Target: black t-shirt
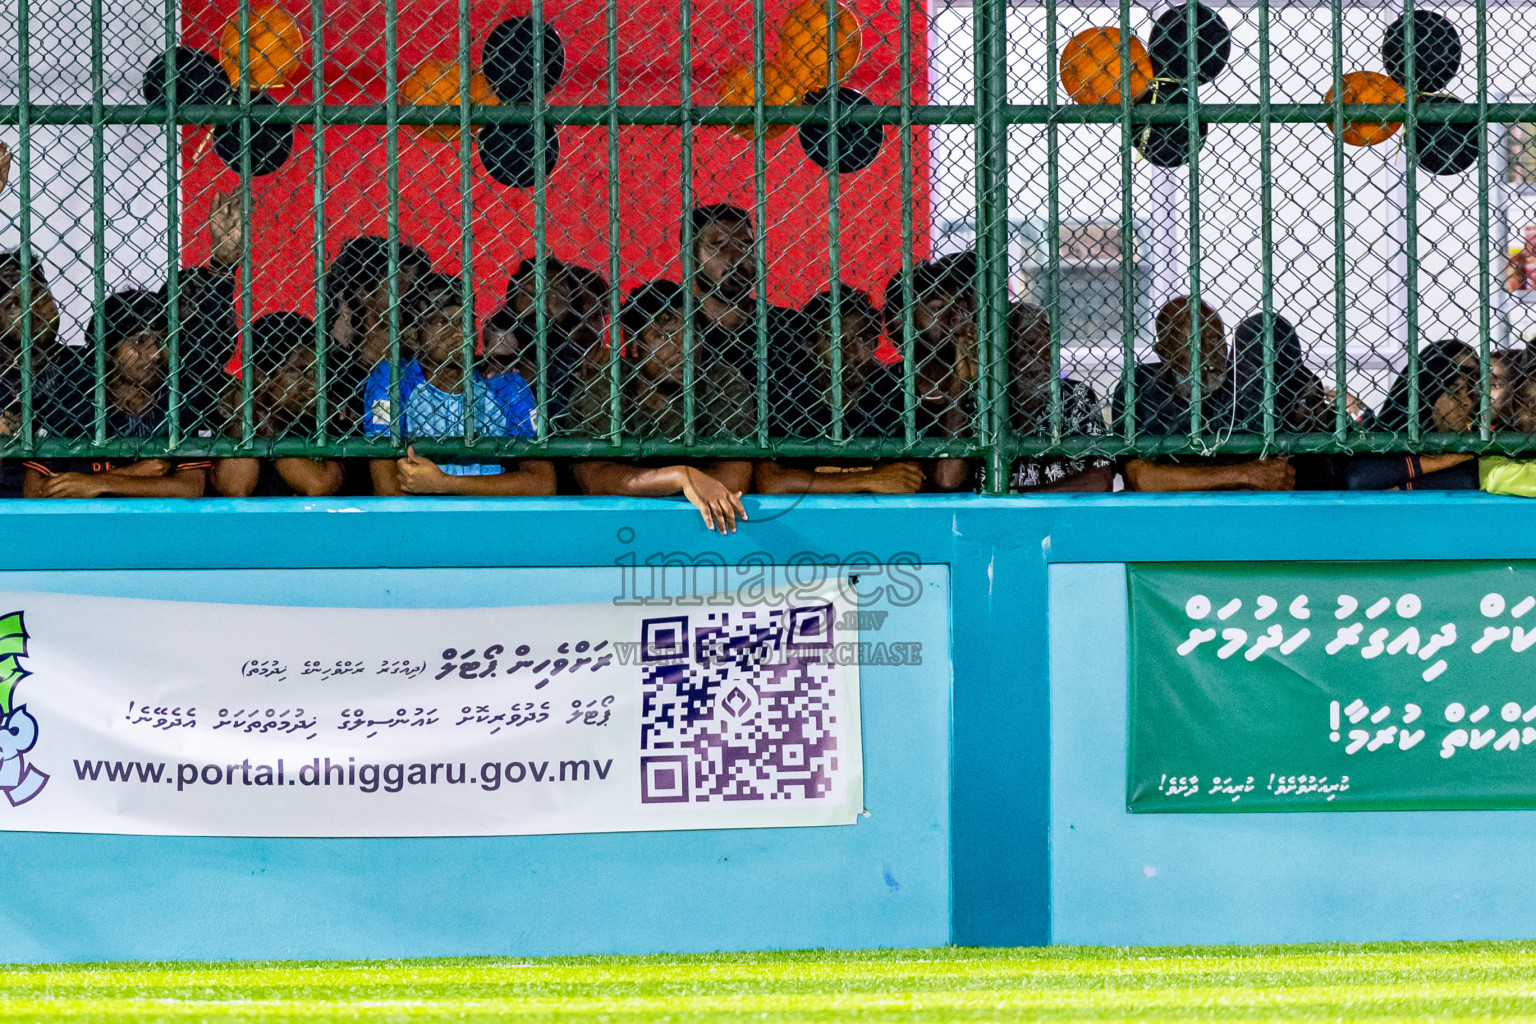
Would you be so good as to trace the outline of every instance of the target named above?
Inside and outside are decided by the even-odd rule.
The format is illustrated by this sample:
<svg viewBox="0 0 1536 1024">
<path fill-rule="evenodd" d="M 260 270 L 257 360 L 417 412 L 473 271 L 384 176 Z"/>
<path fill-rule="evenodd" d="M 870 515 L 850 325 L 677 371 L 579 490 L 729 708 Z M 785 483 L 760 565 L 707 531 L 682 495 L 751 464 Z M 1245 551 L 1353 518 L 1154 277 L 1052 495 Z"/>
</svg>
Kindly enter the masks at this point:
<svg viewBox="0 0 1536 1024">
<path fill-rule="evenodd" d="M 769 436 L 806 439 L 830 439 L 832 435 L 833 413 L 830 389 L 830 371 L 801 345 L 772 353 L 768 386 Z M 843 438 L 904 438 L 902 376 L 898 370 L 879 363 L 866 371 L 862 388 L 856 396 L 844 395 Z"/>
<path fill-rule="evenodd" d="M 738 369 L 754 389 L 758 380 L 756 357 L 758 337 L 755 301 L 749 300 L 746 309 L 748 315 L 740 326 L 734 329 L 724 327 L 705 318 L 701 312 L 696 314 L 698 341 L 704 352 Z M 775 353 L 800 347 L 806 335 L 803 317 L 797 311 L 784 307 L 768 305 L 766 309 L 767 345 L 771 375 Z"/>
<path fill-rule="evenodd" d="M 1134 368 L 1136 433 L 1139 438 L 1163 436 L 1185 438 L 1189 436 L 1191 421 L 1191 404 L 1187 395 L 1181 393 L 1176 372 L 1162 362 L 1139 365 Z M 1229 374 L 1216 389 L 1202 393 L 1202 436 L 1219 439 L 1241 430 L 1232 378 Z M 1148 461 L 1191 465 L 1214 466 L 1234 465 L 1253 460 L 1253 455 L 1162 455 Z M 1124 381 L 1114 391 L 1112 418 L 1115 432 L 1123 434 L 1125 428 Z"/>
<path fill-rule="evenodd" d="M 168 436 L 166 424 L 166 396 L 162 393 L 140 413 L 132 414 L 110 405 L 107 410 L 107 438 L 114 440 L 163 440 Z M 95 474 L 123 468 L 141 460 L 138 456 L 116 457 L 60 458 L 28 460 L 23 464 L 47 477 L 68 472 Z M 211 460 L 204 458 L 172 460 L 173 471 L 197 468 L 205 469 L 211 467 Z"/>
</svg>

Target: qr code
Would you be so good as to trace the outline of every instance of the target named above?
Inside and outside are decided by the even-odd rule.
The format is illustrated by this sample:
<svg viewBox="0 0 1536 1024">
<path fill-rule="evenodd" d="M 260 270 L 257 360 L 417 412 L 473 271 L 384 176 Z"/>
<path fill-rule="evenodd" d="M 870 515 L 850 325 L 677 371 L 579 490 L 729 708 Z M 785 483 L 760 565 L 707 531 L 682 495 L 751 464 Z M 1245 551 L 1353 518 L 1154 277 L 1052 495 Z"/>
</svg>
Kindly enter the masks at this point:
<svg viewBox="0 0 1536 1024">
<path fill-rule="evenodd" d="M 838 670 L 832 659 L 833 609 L 830 603 L 780 609 L 725 610 L 696 617 L 680 616 L 642 620 L 641 778 L 643 803 L 818 799 L 828 796 L 838 764 Z"/>
</svg>

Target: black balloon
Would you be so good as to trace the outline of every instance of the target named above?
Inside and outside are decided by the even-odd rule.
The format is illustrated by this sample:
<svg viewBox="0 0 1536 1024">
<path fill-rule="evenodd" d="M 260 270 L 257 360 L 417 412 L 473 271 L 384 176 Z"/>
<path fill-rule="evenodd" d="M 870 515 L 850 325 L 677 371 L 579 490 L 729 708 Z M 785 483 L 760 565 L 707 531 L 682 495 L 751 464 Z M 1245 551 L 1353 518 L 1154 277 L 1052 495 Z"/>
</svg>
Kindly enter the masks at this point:
<svg viewBox="0 0 1536 1024">
<path fill-rule="evenodd" d="M 174 49 L 176 78 L 176 101 L 181 104 L 220 105 L 229 101 L 233 91 L 219 60 L 210 54 L 184 46 L 178 46 Z M 151 60 L 144 73 L 142 88 L 146 104 L 155 105 L 165 102 L 166 88 L 167 55 L 162 52 Z"/>
<path fill-rule="evenodd" d="M 1413 23 L 1416 85 L 1419 93 L 1433 93 L 1444 88 L 1457 74 L 1461 58 L 1461 45 L 1456 28 L 1445 16 L 1432 11 L 1415 10 Z M 1406 27 L 1404 18 L 1400 17 L 1387 28 L 1382 45 L 1382 58 L 1387 75 L 1407 88 L 1406 46 Z"/>
<path fill-rule="evenodd" d="M 295 129 L 293 125 L 280 124 L 262 125 L 260 113 L 253 111 L 250 138 L 251 175 L 255 178 L 276 172 L 287 162 L 293 151 Z M 241 170 L 241 124 L 229 123 L 214 127 L 214 150 L 220 160 L 238 174 Z M 273 106 L 275 102 L 265 95 L 256 94 L 252 96 L 252 107 Z"/>
<path fill-rule="evenodd" d="M 1190 130 L 1186 124 L 1150 124 L 1141 128 L 1133 138 L 1133 144 L 1146 160 L 1155 166 L 1167 168 L 1179 167 L 1187 163 L 1192 152 Z M 1188 91 L 1183 88 L 1166 86 L 1160 83 L 1142 97 L 1137 103 L 1185 107 L 1189 102 Z M 1193 149 L 1199 149 L 1209 131 L 1209 124 L 1200 123 L 1198 133 Z"/>
<path fill-rule="evenodd" d="M 491 178 L 502 185 L 518 188 L 529 188 L 535 185 L 535 160 L 536 148 L 535 129 L 533 125 L 502 124 L 482 126 L 478 135 L 478 148 L 482 166 Z M 546 127 L 545 174 L 552 173 L 559 159 L 559 138 L 557 129 Z"/>
<path fill-rule="evenodd" d="M 1186 6 L 1178 6 L 1165 11 L 1155 20 L 1148 44 L 1148 56 L 1156 78 L 1184 82 L 1188 76 L 1188 15 Z M 1196 34 L 1195 38 L 1196 80 L 1202 84 L 1211 82 L 1227 66 L 1231 49 L 1231 33 L 1223 18 L 1213 10 L 1197 2 L 1195 6 Z"/>
<path fill-rule="evenodd" d="M 1464 172 L 1477 163 L 1480 139 L 1477 122 L 1459 123 L 1442 122 L 1432 123 L 1420 121 L 1416 129 L 1415 148 L 1418 166 L 1434 175 L 1456 175 Z M 1420 110 L 1433 106 L 1465 106 L 1460 100 L 1454 97 L 1421 95 L 1418 101 Z"/>
<path fill-rule="evenodd" d="M 534 60 L 535 24 L 530 17 L 520 16 L 505 20 L 493 27 L 487 38 L 482 55 L 482 70 L 492 90 L 502 103 L 532 103 L 536 96 L 546 95 L 555 88 L 563 74 L 565 59 L 561 38 L 555 28 L 547 22 L 543 24 L 543 89 L 537 88 L 535 82 L 536 65 Z"/>
<path fill-rule="evenodd" d="M 876 124 L 858 124 L 844 122 L 840 122 L 835 129 L 837 144 L 837 170 L 843 174 L 863 169 L 876 159 L 884 142 L 885 126 Z M 831 166 L 831 142 L 834 132 L 825 125 L 802 124 L 799 129 L 799 141 L 808 159 L 826 171 Z M 838 87 L 839 114 L 854 107 L 870 105 L 871 101 L 861 93 L 846 87 Z M 803 98 L 806 105 L 815 107 L 817 113 L 830 118 L 831 105 L 825 89 L 810 92 Z"/>
</svg>

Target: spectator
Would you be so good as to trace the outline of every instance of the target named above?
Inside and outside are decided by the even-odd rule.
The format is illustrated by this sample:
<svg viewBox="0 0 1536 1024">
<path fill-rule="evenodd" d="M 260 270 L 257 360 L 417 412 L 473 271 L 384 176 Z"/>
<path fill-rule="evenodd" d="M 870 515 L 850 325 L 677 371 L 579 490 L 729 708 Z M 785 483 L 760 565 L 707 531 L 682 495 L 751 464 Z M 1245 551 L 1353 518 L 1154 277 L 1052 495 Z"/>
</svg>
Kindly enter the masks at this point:
<svg viewBox="0 0 1536 1024">
<path fill-rule="evenodd" d="M 1273 360 L 1274 429 L 1278 433 L 1314 434 L 1334 432 L 1335 414 L 1330 394 L 1320 380 L 1305 364 L 1300 338 L 1294 326 L 1283 316 L 1273 315 L 1273 339 L 1271 349 Z M 1264 318 L 1259 313 L 1241 320 L 1234 331 L 1235 385 L 1239 430 L 1262 435 L 1265 425 Z M 1301 454 L 1287 457 L 1295 472 L 1296 490 L 1338 490 L 1347 487 L 1348 456 L 1335 454 Z"/>
<path fill-rule="evenodd" d="M 875 357 L 884 325 L 879 311 L 867 294 L 846 285 L 840 289 L 839 320 L 843 438 L 901 438 L 903 395 L 900 375 Z M 768 396 L 771 435 L 824 439 L 832 436 L 832 295 L 828 290 L 811 299 L 800 314 L 807 333 L 794 347 L 773 351 Z M 832 459 L 790 459 L 759 461 L 755 471 L 755 489 L 760 493 L 865 493 L 898 494 L 919 491 L 924 477 L 917 461 L 854 462 Z"/>
<path fill-rule="evenodd" d="M 930 438 L 957 438 L 969 435 L 976 406 L 974 390 L 979 373 L 975 308 L 975 254 L 961 253 L 915 267 L 912 274 L 913 370 L 917 394 L 916 426 L 919 436 Z M 971 460 L 959 458 L 931 459 L 925 470 L 936 491 L 955 491 L 974 487 L 976 472 Z M 905 351 L 902 303 L 905 292 L 903 275 L 900 271 L 889 280 L 886 290 L 886 321 L 897 347 Z"/>
<path fill-rule="evenodd" d="M 1478 402 L 1478 357 L 1472 348 L 1456 339 L 1434 342 L 1420 351 L 1416 377 L 1405 369 L 1393 385 L 1378 419 L 1379 430 L 1407 433 L 1410 422 L 1410 383 L 1416 380 L 1418 395 L 1417 424 L 1421 433 L 1465 433 L 1474 431 Z M 1476 457 L 1465 453 L 1424 455 L 1406 452 L 1392 454 L 1359 456 L 1350 462 L 1347 485 L 1353 490 L 1424 490 L 1475 489 L 1480 485 Z"/>
<path fill-rule="evenodd" d="M 756 232 L 750 213 L 729 203 L 698 206 L 691 211 L 693 242 L 695 320 L 704 351 L 738 369 L 746 380 L 754 383 L 758 380 L 757 355 L 758 344 L 755 252 Z M 769 304 L 764 315 L 768 351 L 794 346 L 804 334 L 794 310 Z"/>
<path fill-rule="evenodd" d="M 625 338 L 619 395 L 620 427 L 624 433 L 648 439 L 681 440 L 684 434 L 684 319 L 682 287 L 671 282 L 656 281 L 637 288 L 624 305 L 620 319 Z M 752 482 L 752 464 L 745 460 L 711 460 L 702 464 L 661 459 L 627 463 L 603 460 L 576 462 L 571 469 L 582 493 L 593 495 L 662 496 L 681 493 L 699 510 L 707 528 L 733 532 L 738 518 L 747 518 L 739 498 Z M 694 379 L 695 431 L 700 438 L 748 438 L 753 432 L 752 394 L 739 370 L 706 354 L 695 354 L 697 372 Z M 610 415 L 610 381 L 606 373 L 593 373 L 577 378 L 569 405 L 573 431 L 599 439 L 611 434 L 615 426 Z"/>
<path fill-rule="evenodd" d="M 164 299 L 148 291 L 131 291 L 109 295 L 100 313 L 109 365 L 106 386 L 108 436 L 116 440 L 167 439 L 166 335 Z M 25 464 L 26 474 L 24 492 L 27 497 L 199 497 L 204 493 L 210 463 L 207 459 L 107 458 L 29 460 Z"/>
<path fill-rule="evenodd" d="M 1051 328 L 1045 311 L 1029 303 L 1017 300 L 1009 310 L 1008 329 L 1011 370 L 1011 428 L 1015 434 L 1033 437 L 1049 437 L 1051 429 Z M 1026 457 L 1014 461 L 1009 489 L 1024 493 L 1065 492 L 1103 492 L 1113 490 L 1115 471 L 1112 461 L 1101 456 L 1089 456 L 1075 459 Z M 1065 376 L 1059 381 L 1063 436 L 1080 438 L 1104 436 L 1105 424 L 1099 399 L 1090 386 Z"/>
<path fill-rule="evenodd" d="M 578 286 L 575 268 L 553 257 L 548 257 L 545 266 L 547 408 L 553 420 L 561 416 L 574 369 L 583 354 L 574 335 L 582 325 L 587 293 Z M 492 318 L 498 324 L 495 358 L 515 371 L 534 387 L 538 380 L 537 323 L 537 265 L 534 259 L 525 259 L 516 267 L 507 284 L 503 309 Z"/>
<path fill-rule="evenodd" d="M 390 273 L 389 244 L 386 238 L 364 235 L 346 241 L 332 262 L 325 280 L 327 324 L 332 349 L 331 376 L 338 393 L 347 397 L 348 405 L 380 361 L 386 360 L 390 350 Z M 418 280 L 432 271 L 430 260 L 421 249 L 402 243 L 399 247 L 397 293 L 403 306 L 399 318 L 402 350 L 406 349 L 404 299 Z M 355 413 L 344 406 L 335 411 L 343 423 L 355 420 Z"/>
<path fill-rule="evenodd" d="M 1531 437 L 1536 435 L 1536 358 L 1536 354 L 1528 349 L 1501 352 L 1508 377 L 1508 390 L 1503 429 Z M 1478 460 L 1480 487 L 1489 493 L 1536 498 L 1536 459 L 1515 459 L 1502 456 L 1484 456 Z"/>
<path fill-rule="evenodd" d="M 87 369 L 81 348 L 62 345 L 58 339 L 60 315 L 47 281 L 41 256 L 34 254 L 31 263 L 31 361 L 34 428 L 38 436 L 66 437 L 82 433 L 89 422 L 87 391 Z M 0 251 L 0 435 L 19 433 L 22 421 L 22 374 L 23 322 L 27 319 L 21 295 L 22 265 L 19 251 Z M 19 497 L 20 471 L 11 474 L 7 466 L 7 479 L 0 487 L 0 493 Z"/>
<path fill-rule="evenodd" d="M 599 360 L 605 352 L 607 280 L 595 270 L 549 258 L 546 262 L 546 324 L 549 339 L 546 349 L 547 411 L 553 429 L 561 429 L 574 373 L 589 360 Z M 488 374 L 515 371 L 532 386 L 538 381 L 536 263 L 524 259 L 508 281 L 504 306 L 488 319 L 483 339 Z"/>
<path fill-rule="evenodd" d="M 1228 436 L 1238 429 L 1238 405 L 1221 318 L 1211 306 L 1201 302 L 1197 370 L 1190 350 L 1194 313 L 1190 298 L 1181 296 L 1167 302 L 1156 315 L 1154 350 L 1159 362 L 1135 365 L 1131 375 L 1135 388 L 1135 425 L 1138 435 L 1189 435 L 1191 426 L 1193 382 L 1198 371 L 1201 388 L 1204 432 Z M 1296 476 L 1286 458 L 1178 456 L 1154 459 L 1130 458 L 1122 469 L 1128 489 L 1139 491 L 1202 491 L 1235 489 L 1291 490 Z M 1118 430 L 1124 430 L 1125 417 L 1123 382 L 1114 395 L 1114 420 Z"/>
<path fill-rule="evenodd" d="M 275 313 L 256 318 L 250 328 L 252 387 L 252 419 L 256 436 L 265 440 L 313 434 L 316 428 L 315 405 L 317 396 L 313 342 L 315 326 L 311 318 L 295 313 Z M 209 480 L 215 492 L 226 497 L 323 496 L 336 494 L 342 487 L 344 476 L 341 460 L 328 458 L 280 457 L 274 459 L 222 458 L 214 461 Z M 238 378 L 227 385 L 223 404 L 227 435 L 236 439 L 242 436 L 244 390 Z"/>
<path fill-rule="evenodd" d="M 438 273 L 427 273 L 414 284 L 403 304 L 413 358 L 400 367 L 401 435 L 409 439 L 463 438 L 467 410 L 477 437 L 532 437 L 534 399 L 526 384 L 514 374 L 488 378 L 477 372 L 465 377 L 462 360 L 464 342 L 461 280 Z M 526 460 L 511 466 L 469 458 L 428 459 L 409 447 L 405 458 L 373 460 L 372 471 L 377 494 L 542 495 L 555 493 L 553 465 L 543 460 Z M 379 435 L 391 427 L 390 368 L 386 362 L 378 365 L 367 381 L 365 433 Z"/>
<path fill-rule="evenodd" d="M 1489 393 L 1493 430 L 1508 430 L 1515 429 L 1512 425 L 1517 417 L 1514 389 L 1517 364 L 1524 358 L 1524 350 L 1503 349 L 1489 353 Z"/>
<path fill-rule="evenodd" d="M 232 193 L 214 193 L 210 204 L 208 226 L 212 250 L 207 267 L 183 268 L 178 274 L 176 383 L 180 400 L 180 421 L 187 436 L 213 438 L 222 429 L 220 401 L 229 376 L 225 364 L 238 368 L 239 326 L 239 310 L 236 298 L 236 280 L 242 256 L 244 236 L 238 197 Z M 163 302 L 169 305 L 169 282 L 158 291 Z M 89 360 L 92 342 L 89 338 L 84 352 Z"/>
</svg>

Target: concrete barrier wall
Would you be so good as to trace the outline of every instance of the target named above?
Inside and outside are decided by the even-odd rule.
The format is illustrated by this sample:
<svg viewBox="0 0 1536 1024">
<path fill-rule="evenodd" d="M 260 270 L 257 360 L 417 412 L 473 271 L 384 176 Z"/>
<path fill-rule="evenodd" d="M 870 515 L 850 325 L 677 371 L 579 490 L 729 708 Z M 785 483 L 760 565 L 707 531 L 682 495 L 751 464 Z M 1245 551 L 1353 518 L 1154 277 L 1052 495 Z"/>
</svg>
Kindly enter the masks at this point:
<svg viewBox="0 0 1536 1024">
<path fill-rule="evenodd" d="M 867 638 L 923 645 L 921 666 L 867 665 L 862 682 L 867 817 L 853 827 L 463 839 L 179 839 L 22 833 L 0 834 L 9 879 L 0 960 L 515 954 L 913 945 L 1524 936 L 1526 888 L 1507 868 L 1536 848 L 1536 821 L 1530 814 L 1129 816 L 1124 813 L 1125 604 L 1123 563 L 1134 561 L 1536 557 L 1530 504 L 1478 495 L 1397 495 L 1062 496 L 1058 498 L 748 499 L 751 522 L 727 539 L 704 533 L 692 508 L 675 502 L 577 499 L 18 503 L 0 507 L 4 586 L 191 600 L 414 607 L 608 600 L 623 593 L 622 573 L 669 560 L 841 566 L 890 614 Z M 882 564 L 914 566 L 904 586 Z"/>
</svg>

